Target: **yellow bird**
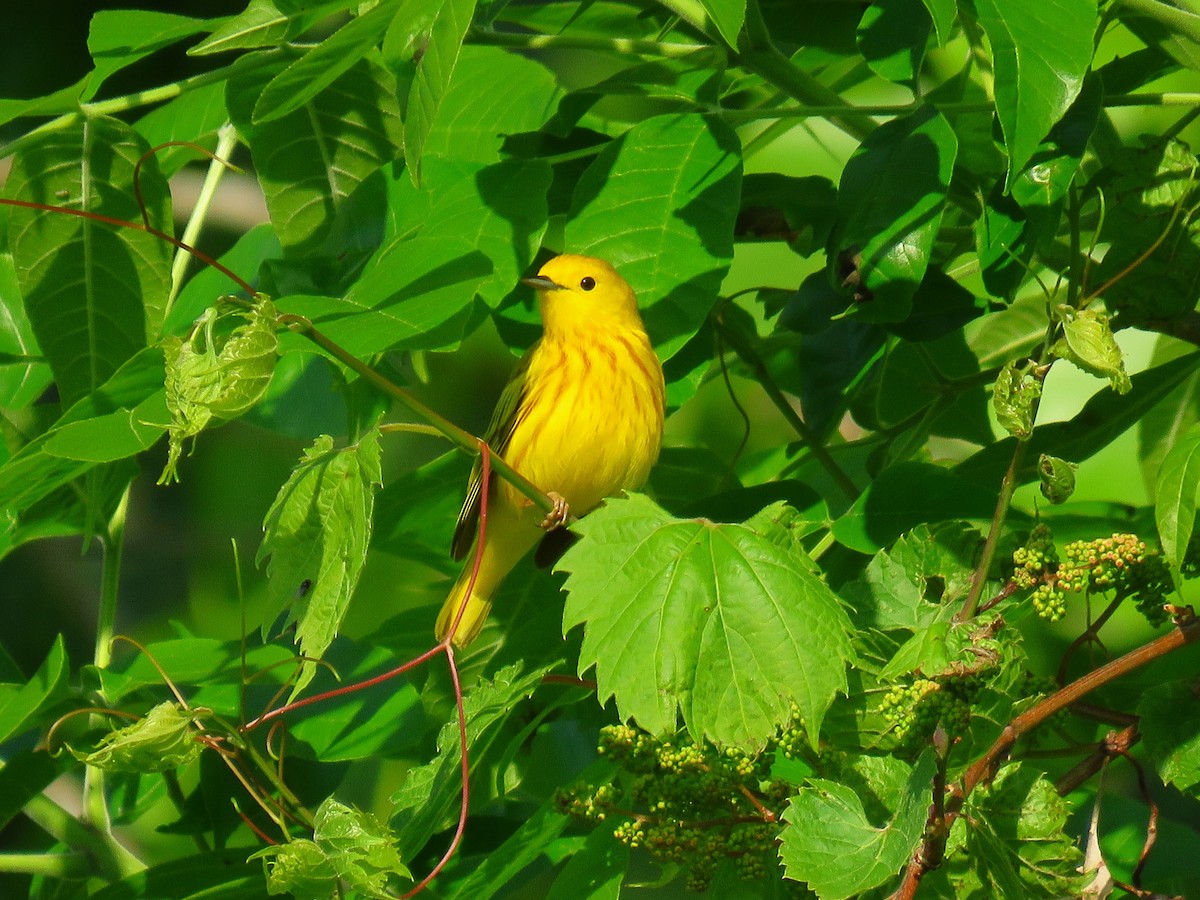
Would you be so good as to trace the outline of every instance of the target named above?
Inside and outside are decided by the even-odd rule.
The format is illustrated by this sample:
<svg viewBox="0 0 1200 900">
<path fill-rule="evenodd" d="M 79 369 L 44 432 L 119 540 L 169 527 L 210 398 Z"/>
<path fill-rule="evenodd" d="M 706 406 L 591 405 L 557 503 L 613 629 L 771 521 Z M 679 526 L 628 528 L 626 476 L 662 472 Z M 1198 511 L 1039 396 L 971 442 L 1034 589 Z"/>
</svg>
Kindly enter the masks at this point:
<svg viewBox="0 0 1200 900">
<path fill-rule="evenodd" d="M 455 558 L 469 560 L 441 609 L 436 626 L 438 640 L 445 639 L 462 605 L 466 606 L 453 640 L 464 647 L 477 636 L 492 606 L 492 596 L 506 575 L 536 544 L 545 529 L 562 523 L 569 510 L 579 515 L 590 511 L 606 497 L 642 486 L 659 454 L 664 420 L 665 388 L 661 364 L 644 329 L 633 290 L 606 261 L 583 256 L 561 255 L 547 262 L 535 277 L 522 280 L 537 290 L 544 335 L 520 360 L 494 411 L 485 439 L 494 453 L 556 500 L 556 512 L 546 517 L 529 500 L 497 475 L 491 479 L 485 544 L 473 591 L 466 597 L 473 561 L 480 496 L 480 466 L 476 463 L 451 547 Z"/>
</svg>

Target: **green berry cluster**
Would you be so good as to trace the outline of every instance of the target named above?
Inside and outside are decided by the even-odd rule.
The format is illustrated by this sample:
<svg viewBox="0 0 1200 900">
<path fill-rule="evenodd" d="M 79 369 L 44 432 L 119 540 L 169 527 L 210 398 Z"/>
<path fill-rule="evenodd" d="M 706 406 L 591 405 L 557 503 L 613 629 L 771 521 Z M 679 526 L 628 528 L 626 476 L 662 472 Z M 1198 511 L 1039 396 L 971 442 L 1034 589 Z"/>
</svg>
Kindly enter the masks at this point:
<svg viewBox="0 0 1200 900">
<path fill-rule="evenodd" d="M 657 862 L 678 864 L 687 874 L 687 887 L 697 891 L 706 890 L 722 861 L 734 866 L 744 879 L 760 878 L 777 865 L 775 844 L 779 827 L 771 810 L 779 810 L 790 791 L 788 784 L 771 779 L 772 752 L 754 755 L 732 748 L 720 748 L 686 738 L 660 739 L 630 726 L 618 725 L 601 728 L 598 752 L 619 765 L 625 774 L 614 783 L 574 786 L 556 795 L 558 810 L 591 824 L 610 823 L 615 838 L 631 848 L 644 848 Z"/>
<path fill-rule="evenodd" d="M 877 710 L 889 724 L 895 744 L 895 752 L 902 756 L 916 755 L 926 745 L 939 723 L 951 738 L 965 735 L 970 723 L 972 702 L 978 692 L 979 682 L 977 678 L 952 675 L 936 679 L 918 678 L 908 684 L 897 684 L 886 692 Z"/>
<path fill-rule="evenodd" d="M 1040 523 L 1032 531 L 1026 544 L 1013 553 L 1013 580 L 1019 587 L 1031 589 L 1030 600 L 1039 616 L 1054 623 L 1065 614 L 1067 595 L 1095 592 L 1117 591 L 1133 597 L 1139 609 L 1154 624 L 1159 624 L 1167 618 L 1162 608 L 1164 600 L 1172 585 L 1168 566 L 1158 551 L 1150 549 L 1135 534 L 1121 533 L 1089 541 L 1077 540 L 1067 544 L 1060 560 L 1048 527 Z M 1200 548 L 1196 555 L 1198 572 L 1200 572 Z"/>
</svg>

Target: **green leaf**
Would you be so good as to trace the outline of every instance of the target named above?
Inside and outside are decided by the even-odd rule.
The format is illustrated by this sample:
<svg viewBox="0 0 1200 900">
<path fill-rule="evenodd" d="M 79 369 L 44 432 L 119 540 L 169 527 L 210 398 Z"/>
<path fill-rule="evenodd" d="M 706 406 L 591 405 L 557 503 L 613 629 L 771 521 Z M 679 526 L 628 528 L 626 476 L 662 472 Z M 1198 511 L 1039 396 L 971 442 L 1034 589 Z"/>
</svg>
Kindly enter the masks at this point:
<svg viewBox="0 0 1200 900">
<path fill-rule="evenodd" d="M 285 116 L 256 124 L 251 120 L 260 94 L 279 67 L 254 68 L 247 63 L 229 79 L 226 99 L 230 117 L 250 147 L 259 180 L 263 188 L 271 218 L 284 249 L 290 254 L 302 255 L 319 248 L 332 227 L 336 211 L 371 173 L 395 157 L 400 143 L 400 120 L 392 76 L 368 57 L 357 62 L 316 95 Z"/>
<path fill-rule="evenodd" d="M 282 118 L 298 110 L 335 82 L 381 41 L 392 19 L 397 13 L 398 0 L 388 0 L 351 20 L 272 78 L 263 89 L 255 104 L 252 119 L 254 126 Z"/>
<path fill-rule="evenodd" d="M 154 441 L 139 427 L 165 410 L 162 392 L 163 377 L 162 354 L 157 348 L 148 348 L 129 361 L 100 388 L 71 406 L 47 431 L 18 450 L 0 468 L 0 510 L 4 510 L 8 534 L 18 527 L 21 514 L 49 496 L 57 489 L 82 476 L 96 465 L 94 459 L 74 459 L 98 452 L 107 459 L 123 451 L 138 452 Z M 60 432 L 69 436 L 56 445 L 52 443 Z M 47 446 L 56 446 L 62 455 L 50 454 Z M 165 416 L 157 420 L 165 426 Z"/>
<path fill-rule="evenodd" d="M 271 623 L 281 610 L 288 610 L 288 622 L 296 623 L 295 641 L 304 657 L 320 660 L 337 634 L 360 575 L 369 544 L 375 487 L 381 484 L 379 433 L 373 429 L 362 436 L 354 446 L 334 451 L 332 438 L 323 435 L 308 449 L 280 491 L 264 520 L 264 537 L 257 556 L 259 565 L 269 555 L 266 624 Z M 293 690 L 293 697 L 311 680 L 315 667 L 308 663 Z"/>
<path fill-rule="evenodd" d="M 930 13 L 920 0 L 892 0 L 886 2 L 869 5 L 857 30 L 858 48 L 866 62 L 877 75 L 890 81 L 912 85 L 921 69 L 932 23 Z"/>
<path fill-rule="evenodd" d="M 174 900 L 207 900 L 218 897 L 222 900 L 262 900 L 264 889 L 262 867 L 245 861 L 245 849 L 226 853 L 209 853 L 172 860 L 149 868 L 95 891 L 88 900 L 159 900 L 168 896 Z"/>
<path fill-rule="evenodd" d="M 31 679 L 7 699 L 0 708 L 0 744 L 39 724 L 43 713 L 65 697 L 69 690 L 69 664 L 62 635 L 58 635 L 45 660 Z"/>
<path fill-rule="evenodd" d="M 228 19 L 206 39 L 188 50 L 189 55 L 199 56 L 236 50 L 275 46 L 298 35 L 304 28 L 304 21 L 282 12 L 273 0 L 251 0 L 242 13 Z"/>
<path fill-rule="evenodd" d="M 444 0 L 430 31 L 428 43 L 418 65 L 410 90 L 404 129 L 404 157 L 413 183 L 420 184 L 421 160 L 425 143 L 452 79 L 465 36 L 475 12 L 476 0 Z"/>
<path fill-rule="evenodd" d="M 738 38 L 744 22 L 746 10 L 746 0 L 700 0 L 701 5 L 727 45 L 735 51 L 738 47 Z"/>
<path fill-rule="evenodd" d="M 290 893 L 299 900 L 306 898 L 325 900 L 340 891 L 338 880 L 343 880 L 353 889 L 376 899 L 395 896 L 387 890 L 389 877 L 394 875 L 409 880 L 413 879 L 397 848 L 394 834 L 372 815 L 349 807 L 331 797 L 324 800 L 315 813 L 313 840 L 297 839 L 285 844 L 265 848 L 249 858 L 263 858 L 270 894 Z"/>
<path fill-rule="evenodd" d="M 1091 281 L 1104 289 L 1105 306 L 1118 314 L 1122 325 L 1139 324 L 1148 320 L 1169 320 L 1190 313 L 1196 306 L 1197 286 L 1200 282 L 1200 222 L 1186 210 L 1194 203 L 1199 163 L 1186 144 L 1167 138 L 1142 138 L 1140 147 L 1122 147 L 1089 185 L 1088 194 L 1103 192 L 1106 213 L 1100 238 L 1113 243 L 1093 272 Z"/>
<path fill-rule="evenodd" d="M 437 740 L 438 757 L 428 764 L 410 770 L 404 783 L 392 796 L 393 814 L 403 857 L 410 858 L 424 845 L 432 834 L 450 825 L 457 814 L 461 788 L 462 749 L 458 721 L 456 715 L 442 727 Z M 511 716 L 520 700 L 531 695 L 551 666 L 545 666 L 523 671 L 523 666 L 518 663 L 499 670 L 491 679 L 482 679 L 464 693 L 464 714 L 466 719 L 468 756 L 473 772 L 482 764 L 501 723 Z"/>
<path fill-rule="evenodd" d="M 679 711 L 693 738 L 756 750 L 798 709 L 815 746 L 822 717 L 838 691 L 846 691 L 846 665 L 852 657 L 848 618 L 831 590 L 813 574 L 813 562 L 797 551 L 785 549 L 744 526 L 674 518 L 642 495 L 610 501 L 572 527 L 583 538 L 564 555 L 556 568 L 569 572 L 563 630 L 585 624 L 579 671 L 595 667 L 599 698 L 615 697 L 619 716 L 655 733 L 674 732 Z"/>
<path fill-rule="evenodd" d="M 741 177 L 741 154 L 735 133 L 719 119 L 676 115 L 651 117 L 632 128 L 602 151 L 577 182 L 565 234 L 565 250 L 604 258 L 613 264 L 638 294 L 648 331 L 664 361 L 681 348 L 706 318 L 714 302 L 733 256 L 733 234 Z"/>
<path fill-rule="evenodd" d="M 1019 438 L 1027 438 L 1033 433 L 1035 405 L 1041 396 L 1042 382 L 1032 374 L 1033 362 L 1027 361 L 1020 365 L 1016 362 L 1008 362 L 999 374 L 993 386 L 992 403 L 999 423 L 1009 434 Z"/>
<path fill-rule="evenodd" d="M 306 316 L 323 334 L 359 358 L 395 347 L 434 349 L 455 345 L 460 339 L 477 290 L 492 281 L 492 262 L 462 237 L 442 237 L 390 241 L 381 247 L 344 298 L 293 296 L 280 298 L 278 305 L 284 312 Z"/>
<path fill-rule="evenodd" d="M 1076 311 L 1064 308 L 1063 337 L 1050 348 L 1055 355 L 1069 360 L 1081 369 L 1094 375 L 1108 379 L 1113 390 L 1121 394 L 1128 393 L 1132 386 L 1125 369 L 1123 353 L 1116 341 L 1107 316 L 1095 310 L 1087 309 Z"/>
<path fill-rule="evenodd" d="M 571 823 L 571 819 L 555 810 L 551 799 L 522 822 L 520 826 L 504 843 L 481 859 L 464 881 L 457 885 L 449 896 L 466 900 L 489 900 L 503 889 L 526 867 L 547 851 L 548 846 L 562 834 Z"/>
<path fill-rule="evenodd" d="M 260 294 L 249 311 L 239 308 L 223 318 L 217 306 L 210 307 L 196 323 L 187 342 L 170 335 L 163 343 L 166 371 L 165 387 L 166 401 L 171 417 L 168 459 L 159 480 L 160 484 L 178 480 L 176 468 L 186 439 L 195 437 L 212 422 L 237 418 L 258 402 L 267 390 L 276 365 L 278 344 L 276 335 L 277 315 L 273 304 Z M 229 329 L 229 320 L 245 322 Z"/>
<path fill-rule="evenodd" d="M 158 165 L 165 176 L 170 177 L 186 164 L 199 158 L 195 148 L 179 146 L 161 146 L 173 141 L 186 141 L 215 149 L 217 131 L 229 120 L 225 105 L 225 87 L 223 83 L 215 83 L 187 91 L 174 99 L 160 105 L 134 121 L 133 126 L 149 145 L 161 148 L 154 154 Z"/>
<path fill-rule="evenodd" d="M 957 519 L 989 519 L 994 511 L 995 493 L 970 484 L 951 470 L 928 463 L 906 462 L 888 468 L 879 474 L 856 500 L 850 509 L 833 524 L 833 534 L 839 542 L 859 552 L 873 553 L 889 545 L 900 535 L 922 523 L 942 522 Z"/>
<path fill-rule="evenodd" d="M 493 308 L 509 296 L 532 264 L 549 220 L 546 198 L 553 177 L 549 166 L 541 161 L 508 160 L 485 166 L 426 153 L 421 188 L 415 188 L 409 179 L 397 179 L 389 193 L 389 232 L 401 237 L 415 233 L 421 239 L 466 240 L 472 248 L 486 255 L 492 264 L 492 277 L 479 283 L 474 290 Z M 383 250 L 376 258 L 389 254 L 389 266 L 399 264 L 409 266 L 415 250 L 427 244 L 399 248 L 394 256 Z M 399 284 L 400 273 L 390 271 L 387 282 Z"/>
<path fill-rule="evenodd" d="M 1155 518 L 1164 554 L 1174 570 L 1178 570 L 1185 556 L 1193 531 L 1197 490 L 1200 485 L 1200 425 L 1193 425 L 1175 443 L 1162 462 L 1154 492 Z"/>
<path fill-rule="evenodd" d="M 855 612 L 855 625 L 882 630 L 904 629 L 912 631 L 928 627 L 948 609 L 958 607 L 966 596 L 973 577 L 976 558 L 983 539 L 978 531 L 961 523 L 951 523 L 940 526 L 919 525 L 888 548 L 875 554 L 863 573 L 842 587 L 840 593 Z"/>
<path fill-rule="evenodd" d="M 35 797 L 40 794 L 57 778 L 65 774 L 75 761 L 63 753 L 56 758 L 41 749 L 9 753 L 0 769 L 0 827 L 6 826 L 21 813 L 26 805 Z"/>
<path fill-rule="evenodd" d="M 434 155 L 474 163 L 495 163 L 504 159 L 501 149 L 506 136 L 536 131 L 552 117 L 563 93 L 552 71 L 532 59 L 493 47 L 464 46 L 437 114 L 429 129 L 422 149 L 421 180 L 425 180 L 427 160 Z M 513 185 L 511 198 L 500 197 L 494 190 L 488 199 L 512 202 L 521 191 Z M 548 187 L 539 192 L 544 202 Z M 504 84 L 504 91 L 495 90 L 498 84 Z"/>
<path fill-rule="evenodd" d="M 618 900 L 622 892 L 622 885 L 629 862 L 630 851 L 628 847 L 617 840 L 609 829 L 599 827 L 589 834 L 582 848 L 571 857 L 546 894 L 546 900 L 577 900 L 583 896 L 591 900 Z"/>
<path fill-rule="evenodd" d="M 966 851 L 974 876 L 990 896 L 1048 897 L 1078 896 L 1091 876 L 1079 873 L 1083 855 L 1066 827 L 1071 808 L 1065 799 L 1059 797 L 1052 783 L 1030 766 L 1010 765 L 1002 769 L 989 789 L 975 791 L 968 805 Z"/>
<path fill-rule="evenodd" d="M 780 855 L 788 878 L 806 882 L 822 900 L 841 900 L 884 883 L 906 864 L 922 836 L 930 802 L 930 787 L 936 766 L 932 753 L 926 752 L 912 768 L 895 759 L 879 760 L 882 792 L 875 797 L 889 809 L 887 821 L 875 823 L 868 818 L 863 801 L 851 788 L 834 781 L 813 778 L 790 802 L 783 818 L 787 824 L 782 833 Z"/>
<path fill-rule="evenodd" d="M 1194 798 L 1200 796 L 1200 706 L 1190 685 L 1182 682 L 1172 682 L 1153 686 L 1143 693 L 1136 709 L 1140 719 L 1139 728 L 1146 749 L 1161 779 Z"/>
<path fill-rule="evenodd" d="M 153 235 L 75 216 L 15 208 L 8 210 L 10 247 L 29 319 L 66 404 L 72 403 L 103 384 L 123 363 L 159 336 L 170 282 L 170 246 Z M 40 202 L 52 197 L 63 206 L 126 220 L 142 218 L 133 194 L 133 170 L 140 157 L 149 149 L 141 137 L 115 119 L 93 118 L 59 130 L 46 131 L 17 154 L 3 196 Z M 151 225 L 169 229 L 170 211 L 168 187 L 151 158 L 141 168 L 139 180 Z"/>
<path fill-rule="evenodd" d="M 1185 432 L 1200 420 L 1200 370 L 1191 375 L 1168 396 L 1143 415 L 1138 430 L 1138 456 L 1148 497 L 1153 495 L 1163 460 Z M 1189 353 L 1193 345 L 1162 335 L 1156 343 L 1150 366 L 1155 367 Z"/>
<path fill-rule="evenodd" d="M 991 43 L 995 74 L 995 102 L 1008 153 L 1008 180 L 1022 170 L 1051 128 L 1062 118 L 1079 93 L 1092 58 L 1097 20 L 1097 0 L 976 0 L 979 21 Z"/>
<path fill-rule="evenodd" d="M 952 34 L 957 14 L 957 5 L 954 0 L 923 0 L 933 22 L 939 46 L 945 46 Z"/>
<path fill-rule="evenodd" d="M 95 66 L 88 78 L 88 89 L 84 95 L 83 100 L 91 100 L 106 79 L 117 72 L 145 57 L 193 35 L 210 31 L 212 25 L 204 20 L 162 12 L 134 9 L 98 10 L 91 19 L 88 36 L 88 49 Z"/>
<path fill-rule="evenodd" d="M 940 223 L 957 151 L 957 140 L 948 122 L 930 106 L 916 113 L 890 121 L 871 132 L 844 167 L 839 187 L 838 205 L 841 221 L 831 240 L 831 255 L 850 254 L 860 288 L 868 298 L 853 307 L 854 317 L 875 322 L 903 321 L 910 314 L 912 297 L 924 277 Z"/>
<path fill-rule="evenodd" d="M 13 409 L 23 408 L 35 400 L 45 389 L 52 379 L 49 368 L 41 359 L 41 353 L 25 310 L 11 254 L 0 253 L 0 408 Z"/>
<path fill-rule="evenodd" d="M 81 752 L 69 747 L 70 751 L 81 763 L 115 773 L 151 773 L 172 770 L 191 763 L 199 757 L 202 747 L 193 726 L 194 720 L 204 718 L 204 712 L 186 710 L 177 703 L 169 701 L 153 707 L 143 718 L 128 726 L 105 734 L 91 752 Z"/>
</svg>

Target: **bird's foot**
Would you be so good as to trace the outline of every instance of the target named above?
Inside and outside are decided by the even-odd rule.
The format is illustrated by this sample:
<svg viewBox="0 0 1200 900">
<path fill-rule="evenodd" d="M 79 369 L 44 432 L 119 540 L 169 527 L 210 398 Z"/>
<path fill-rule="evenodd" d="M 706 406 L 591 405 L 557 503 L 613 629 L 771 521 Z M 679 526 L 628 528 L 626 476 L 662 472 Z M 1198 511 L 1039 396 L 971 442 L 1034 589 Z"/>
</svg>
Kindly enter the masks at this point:
<svg viewBox="0 0 1200 900">
<path fill-rule="evenodd" d="M 540 524 L 541 528 L 548 531 L 558 528 L 565 523 L 570 514 L 569 506 L 565 498 L 556 492 L 551 491 L 546 493 L 553 503 L 553 508 L 545 517 Z"/>
</svg>

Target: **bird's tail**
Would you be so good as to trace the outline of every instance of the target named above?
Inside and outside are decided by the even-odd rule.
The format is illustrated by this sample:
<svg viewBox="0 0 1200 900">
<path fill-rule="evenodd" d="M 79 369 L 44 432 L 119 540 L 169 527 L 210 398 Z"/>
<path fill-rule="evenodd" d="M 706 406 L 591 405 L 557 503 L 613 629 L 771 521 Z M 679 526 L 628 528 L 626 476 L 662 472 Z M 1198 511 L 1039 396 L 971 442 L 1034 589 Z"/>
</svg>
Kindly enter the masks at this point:
<svg viewBox="0 0 1200 900">
<path fill-rule="evenodd" d="M 436 636 L 439 641 L 444 640 L 458 616 L 460 608 L 465 607 L 454 636 L 454 644 L 461 648 L 466 646 L 477 637 L 492 607 L 490 592 L 485 593 L 481 590 L 482 585 L 477 584 L 468 597 L 467 590 L 470 580 L 472 566 L 468 565 L 464 569 L 444 603 L 439 614 L 436 624 Z"/>
</svg>

